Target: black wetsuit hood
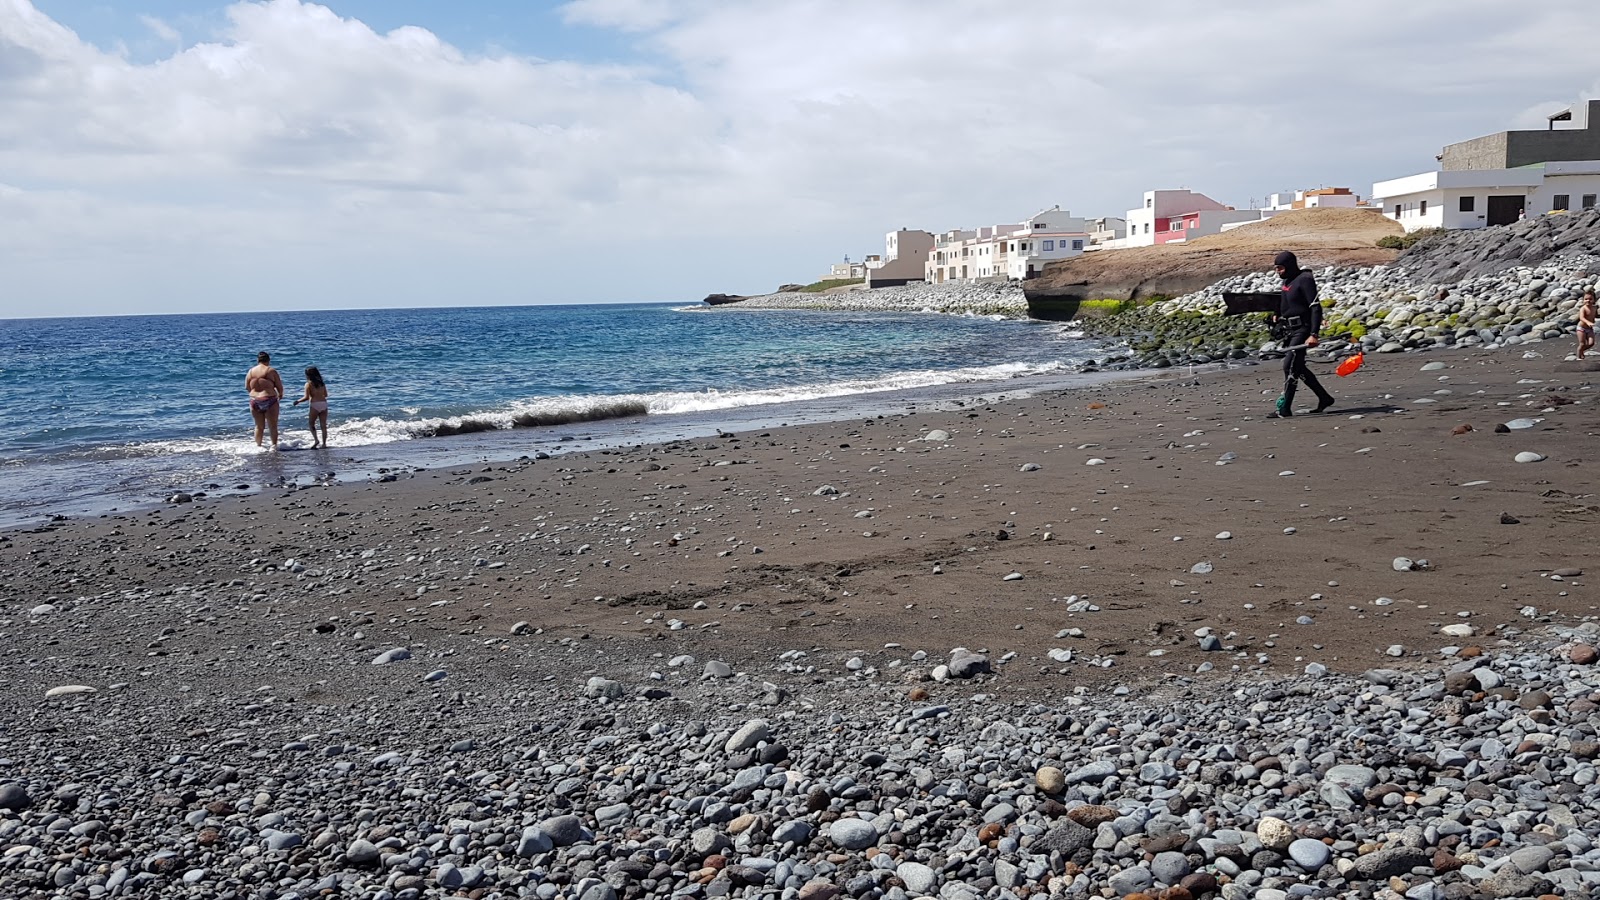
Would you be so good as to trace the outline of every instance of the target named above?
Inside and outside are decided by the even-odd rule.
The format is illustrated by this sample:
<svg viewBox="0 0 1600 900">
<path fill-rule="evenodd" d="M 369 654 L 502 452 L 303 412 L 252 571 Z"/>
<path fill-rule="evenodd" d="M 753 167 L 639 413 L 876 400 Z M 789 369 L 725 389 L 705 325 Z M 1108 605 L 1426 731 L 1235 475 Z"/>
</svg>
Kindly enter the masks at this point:
<svg viewBox="0 0 1600 900">
<path fill-rule="evenodd" d="M 1274 267 L 1282 267 L 1284 271 L 1281 276 L 1284 283 L 1288 284 L 1300 275 L 1302 271 L 1298 264 L 1297 257 L 1291 251 L 1280 251 L 1274 259 Z"/>
</svg>

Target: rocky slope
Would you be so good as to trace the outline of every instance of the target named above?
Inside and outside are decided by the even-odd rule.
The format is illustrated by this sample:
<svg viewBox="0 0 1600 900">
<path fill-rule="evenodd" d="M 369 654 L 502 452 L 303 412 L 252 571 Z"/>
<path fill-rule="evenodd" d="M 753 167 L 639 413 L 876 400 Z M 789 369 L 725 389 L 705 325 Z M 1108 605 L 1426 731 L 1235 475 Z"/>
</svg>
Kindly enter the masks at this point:
<svg viewBox="0 0 1600 900">
<path fill-rule="evenodd" d="M 1540 216 L 1506 226 L 1478 230 L 1445 232 L 1420 242 L 1403 253 L 1396 266 L 1414 280 L 1445 284 L 1496 273 L 1510 268 L 1538 266 L 1557 256 L 1600 252 L 1600 208 L 1568 214 Z"/>
</svg>

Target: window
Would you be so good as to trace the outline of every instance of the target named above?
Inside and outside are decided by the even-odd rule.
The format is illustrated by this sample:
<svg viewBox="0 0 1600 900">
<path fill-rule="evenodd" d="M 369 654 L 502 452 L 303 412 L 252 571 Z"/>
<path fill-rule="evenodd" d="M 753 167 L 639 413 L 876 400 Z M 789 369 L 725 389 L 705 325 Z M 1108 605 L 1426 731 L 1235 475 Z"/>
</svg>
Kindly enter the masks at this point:
<svg viewBox="0 0 1600 900">
<path fill-rule="evenodd" d="M 1082 250 L 1084 245 L 1084 241 L 1080 239 L 1072 240 L 1072 250 Z"/>
<path fill-rule="evenodd" d="M 1428 201 L 1424 200 L 1419 202 L 1419 216 L 1427 216 Z"/>
<path fill-rule="evenodd" d="M 1473 212 L 1475 208 L 1475 196 L 1463 196 L 1459 198 L 1459 212 Z"/>
<path fill-rule="evenodd" d="M 1153 208 L 1153 199 L 1147 198 L 1146 203 L 1146 208 Z"/>
<path fill-rule="evenodd" d="M 1581 208 L 1586 210 L 1595 208 L 1597 199 L 1596 194 L 1584 194 L 1582 198 Z"/>
<path fill-rule="evenodd" d="M 1023 242 L 1019 244 L 1019 249 L 1022 251 L 1028 251 L 1030 246 L 1028 242 Z"/>
<path fill-rule="evenodd" d="M 1402 205 L 1398 204 L 1392 207 L 1392 214 L 1394 218 L 1398 219 L 1401 217 L 1402 209 Z"/>
<path fill-rule="evenodd" d="M 1055 250 L 1055 240 L 1044 240 L 1042 250 L 1047 252 Z"/>
<path fill-rule="evenodd" d="M 1570 195 L 1564 194 L 1558 194 L 1553 197 L 1552 211 L 1567 211 L 1570 206 Z"/>
<path fill-rule="evenodd" d="M 1151 230 L 1151 226 L 1150 223 L 1144 223 L 1144 233 L 1149 234 Z"/>
</svg>

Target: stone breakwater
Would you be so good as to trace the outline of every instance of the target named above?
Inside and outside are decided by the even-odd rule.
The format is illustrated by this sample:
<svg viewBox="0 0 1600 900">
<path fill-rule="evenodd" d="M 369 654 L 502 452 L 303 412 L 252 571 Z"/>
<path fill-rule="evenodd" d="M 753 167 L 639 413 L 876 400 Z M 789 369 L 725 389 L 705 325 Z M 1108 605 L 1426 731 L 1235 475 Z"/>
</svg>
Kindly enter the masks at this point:
<svg viewBox="0 0 1600 900">
<path fill-rule="evenodd" d="M 1249 900 L 1354 896 L 1417 900 L 1588 895 L 1600 887 L 1600 769 L 1598 625 L 1568 629 L 1530 621 L 1530 634 L 1502 628 L 1495 647 L 1443 646 L 1427 672 L 1381 668 L 1343 677 L 1312 663 L 1301 677 L 1200 686 L 1179 678 L 1142 697 L 1125 688 L 1077 693 L 1048 704 L 1000 701 L 986 693 L 1005 665 L 959 649 L 939 675 L 966 674 L 965 690 L 933 703 L 918 683 L 868 668 L 812 685 L 802 699 L 715 661 L 673 660 L 699 680 L 593 676 L 586 685 L 484 695 L 465 672 L 429 672 L 406 653 L 375 661 L 427 690 L 398 691 L 335 723 L 321 706 L 275 702 L 270 688 L 212 700 L 231 710 L 238 725 L 216 728 L 108 693 L 59 691 L 49 703 L 128 730 L 89 743 L 55 730 L 11 730 L 0 775 L 0 894 L 7 897 L 412 898 L 707 898 L 1008 900 L 1033 896 Z"/>
<path fill-rule="evenodd" d="M 986 284 L 937 285 L 917 284 L 869 290 L 853 290 L 830 293 L 780 293 L 748 298 L 720 309 L 803 309 L 837 311 L 928 312 L 959 315 L 1002 316 L 1010 318 L 1027 317 L 1027 305 L 1020 283 L 991 283 Z"/>
<path fill-rule="evenodd" d="M 1573 338 L 1581 292 L 1600 283 L 1600 255 L 1572 254 L 1553 258 L 1536 267 L 1521 266 L 1448 284 L 1418 279 L 1410 270 L 1395 266 L 1360 269 L 1326 269 L 1316 272 L 1325 310 L 1324 337 L 1350 333 L 1364 350 L 1382 352 L 1479 345 L 1494 348 Z M 1275 291 L 1281 284 L 1273 273 L 1228 278 L 1201 291 L 1102 320 L 1084 322 L 1086 332 L 1110 341 L 1124 341 L 1128 350 L 1113 353 L 1100 364 L 1110 367 L 1158 367 L 1241 358 L 1278 349 L 1266 331 L 1266 315 L 1224 316 L 1224 291 Z M 1328 341 L 1325 354 L 1345 353 L 1348 345 Z M 1440 300 L 1442 288 L 1450 293 Z"/>
<path fill-rule="evenodd" d="M 1407 271 L 1415 280 L 1427 282 L 1450 282 L 1497 273 L 1510 268 L 1540 266 L 1549 260 L 1563 255 L 1593 252 L 1600 247 L 1600 208 L 1559 215 L 1542 215 L 1506 226 L 1490 229 L 1441 232 L 1420 242 L 1405 252 L 1395 263 L 1395 267 Z"/>
</svg>

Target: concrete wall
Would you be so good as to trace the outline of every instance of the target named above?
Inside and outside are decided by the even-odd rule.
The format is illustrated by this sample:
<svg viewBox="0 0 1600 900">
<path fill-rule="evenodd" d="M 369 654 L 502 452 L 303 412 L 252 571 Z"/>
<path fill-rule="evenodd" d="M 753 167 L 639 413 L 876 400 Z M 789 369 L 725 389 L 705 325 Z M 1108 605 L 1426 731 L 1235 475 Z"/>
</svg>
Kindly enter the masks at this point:
<svg viewBox="0 0 1600 900">
<path fill-rule="evenodd" d="M 866 279 L 869 288 L 903 284 L 912 281 L 920 281 L 926 278 L 929 255 L 934 249 L 935 239 L 932 234 L 924 231 L 903 229 L 886 234 L 886 253 L 881 265 L 867 270 Z"/>
<path fill-rule="evenodd" d="M 1574 121 L 1582 120 L 1583 127 L 1548 130 L 1528 130 L 1506 131 L 1449 145 L 1444 148 L 1440 158 L 1442 169 L 1446 171 L 1513 168 L 1544 162 L 1600 159 L 1600 100 L 1590 100 L 1585 106 L 1574 109 Z"/>
</svg>

